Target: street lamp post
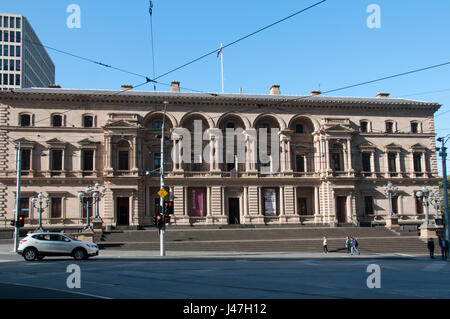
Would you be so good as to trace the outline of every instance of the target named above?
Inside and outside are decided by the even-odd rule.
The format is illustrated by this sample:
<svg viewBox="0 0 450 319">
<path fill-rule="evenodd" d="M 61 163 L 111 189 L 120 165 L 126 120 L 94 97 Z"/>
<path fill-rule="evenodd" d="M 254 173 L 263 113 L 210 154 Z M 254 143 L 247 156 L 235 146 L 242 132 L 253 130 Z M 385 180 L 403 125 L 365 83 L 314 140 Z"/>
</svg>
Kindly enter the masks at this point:
<svg viewBox="0 0 450 319">
<path fill-rule="evenodd" d="M 389 216 L 392 217 L 396 215 L 393 210 L 392 199 L 392 197 L 396 195 L 398 190 L 398 188 L 395 184 L 394 186 L 390 180 L 383 188 L 386 196 L 389 198 Z"/>
<path fill-rule="evenodd" d="M 106 190 L 106 186 L 99 189 L 100 185 L 98 182 L 93 187 L 91 186 L 86 187 L 85 191 L 79 191 L 78 195 L 81 204 L 83 208 L 86 208 L 86 224 L 82 231 L 94 231 L 90 223 L 90 209 L 96 204 L 96 215 L 93 220 L 101 220 L 101 217 L 99 215 L 99 203 L 100 199 L 104 194 Z M 85 204 L 84 199 L 88 199 Z"/>
<path fill-rule="evenodd" d="M 422 189 L 416 192 L 416 196 L 423 204 L 425 208 L 425 220 L 423 224 L 421 224 L 427 226 L 430 225 L 429 218 L 429 213 L 428 208 L 430 204 L 432 201 L 432 192 L 425 186 L 423 186 Z"/>
<path fill-rule="evenodd" d="M 435 220 L 439 219 L 439 212 L 441 207 L 441 203 L 444 197 L 440 196 L 439 192 L 432 192 L 431 203 L 432 205 L 435 209 Z"/>
<path fill-rule="evenodd" d="M 439 153 L 442 159 L 443 182 L 443 187 L 444 207 L 445 232 L 445 238 L 449 243 L 450 239 L 450 223 L 449 216 L 448 201 L 447 178 L 447 173 L 446 160 L 447 156 L 445 144 L 448 141 L 450 134 L 444 137 L 440 137 L 436 140 L 441 143 L 441 148 L 436 148 L 436 149 Z"/>
<path fill-rule="evenodd" d="M 42 226 L 42 215 L 43 209 L 46 209 L 49 205 L 49 197 L 44 197 L 44 196 L 41 191 L 37 196 L 37 198 L 35 197 L 32 198 L 31 201 L 34 208 L 38 209 L 39 215 L 39 223 L 38 228 L 34 231 L 37 232 L 44 232 L 44 230 Z M 45 206 L 43 205 L 44 203 L 45 201 Z M 35 205 L 37 204 L 38 206 Z"/>
</svg>

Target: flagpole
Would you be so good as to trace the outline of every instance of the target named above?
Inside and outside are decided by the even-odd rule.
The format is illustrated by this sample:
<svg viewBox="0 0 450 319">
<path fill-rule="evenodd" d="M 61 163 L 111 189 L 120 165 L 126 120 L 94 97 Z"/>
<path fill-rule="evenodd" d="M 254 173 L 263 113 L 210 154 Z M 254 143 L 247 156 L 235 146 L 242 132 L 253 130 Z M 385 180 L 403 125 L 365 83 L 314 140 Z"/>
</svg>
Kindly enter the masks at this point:
<svg viewBox="0 0 450 319">
<path fill-rule="evenodd" d="M 221 50 L 221 72 L 222 88 L 222 93 L 224 93 L 224 78 L 223 63 L 223 50 Z M 222 47 L 222 42 L 221 44 L 221 49 Z"/>
</svg>

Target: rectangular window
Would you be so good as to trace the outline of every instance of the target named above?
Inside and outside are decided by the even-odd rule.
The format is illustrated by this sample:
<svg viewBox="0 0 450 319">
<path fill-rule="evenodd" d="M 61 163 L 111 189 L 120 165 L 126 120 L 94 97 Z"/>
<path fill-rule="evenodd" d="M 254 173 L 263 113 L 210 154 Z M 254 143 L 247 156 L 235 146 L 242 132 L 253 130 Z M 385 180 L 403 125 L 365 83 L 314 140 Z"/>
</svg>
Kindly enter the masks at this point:
<svg viewBox="0 0 450 319">
<path fill-rule="evenodd" d="M 9 23 L 8 22 L 8 17 L 6 16 L 2 17 L 4 18 L 3 22 L 3 26 L 6 28 L 8 28 Z"/>
<path fill-rule="evenodd" d="M 299 172 L 305 172 L 305 167 L 304 156 L 300 155 L 301 156 L 296 156 L 296 171 Z"/>
<path fill-rule="evenodd" d="M 420 215 L 423 214 L 423 204 L 419 199 L 418 197 L 414 196 L 415 197 L 416 207 L 416 214 Z"/>
<path fill-rule="evenodd" d="M 9 77 L 9 85 L 12 85 L 10 86 L 14 85 L 14 74 L 10 74 Z"/>
<path fill-rule="evenodd" d="M 21 55 L 21 47 L 20 46 L 16 46 L 16 57 L 20 57 Z"/>
<path fill-rule="evenodd" d="M 14 45 L 10 45 L 10 56 L 13 57 L 15 56 L 15 46 Z"/>
<path fill-rule="evenodd" d="M 159 153 L 155 154 L 154 153 L 153 164 L 153 169 L 156 169 L 161 167 L 161 154 Z"/>
<path fill-rule="evenodd" d="M 14 17 L 10 17 L 10 28 L 15 28 L 15 18 Z"/>
<path fill-rule="evenodd" d="M 15 65 L 15 60 L 9 60 L 9 69 L 10 71 L 14 71 Z"/>
<path fill-rule="evenodd" d="M 21 170 L 25 171 L 29 171 L 31 168 L 31 150 L 29 149 L 24 149 L 22 150 L 21 159 Z"/>
<path fill-rule="evenodd" d="M 386 122 L 386 133 L 393 133 L 393 122 Z"/>
<path fill-rule="evenodd" d="M 16 71 L 20 71 L 21 68 L 20 67 L 21 61 L 20 60 L 16 60 Z"/>
<path fill-rule="evenodd" d="M 4 36 L 4 42 L 9 42 L 9 33 L 6 31 L 3 32 Z"/>
<path fill-rule="evenodd" d="M 388 171 L 391 172 L 396 172 L 396 153 L 388 153 Z"/>
<path fill-rule="evenodd" d="M 52 197 L 51 200 L 51 218 L 61 218 L 62 216 L 62 198 L 58 197 Z"/>
<path fill-rule="evenodd" d="M 392 199 L 392 209 L 394 213 L 394 214 L 398 214 L 398 198 L 397 196 L 393 196 Z"/>
<path fill-rule="evenodd" d="M 82 151 L 83 161 L 83 165 L 82 169 L 86 171 L 90 171 L 94 170 L 94 150 L 84 150 Z"/>
<path fill-rule="evenodd" d="M 21 42 L 21 32 L 17 31 L 16 34 L 16 42 L 19 43 Z"/>
<path fill-rule="evenodd" d="M 8 85 L 8 74 L 3 74 L 3 85 Z"/>
<path fill-rule="evenodd" d="M 4 69 L 3 68 L 3 63 L 1 58 L 0 60 L 0 70 Z"/>
<path fill-rule="evenodd" d="M 119 158 L 119 170 L 125 170 L 125 171 L 129 170 L 129 152 L 127 151 L 120 151 L 118 152 Z"/>
<path fill-rule="evenodd" d="M 418 123 L 416 122 L 411 122 L 411 133 L 418 133 Z"/>
<path fill-rule="evenodd" d="M 5 71 L 8 70 L 8 59 L 4 59 L 3 62 L 3 68 Z"/>
<path fill-rule="evenodd" d="M 414 172 L 422 172 L 421 161 L 421 154 L 419 153 L 414 153 L 413 156 Z"/>
<path fill-rule="evenodd" d="M 51 165 L 50 169 L 54 171 L 60 171 L 62 170 L 63 156 L 63 150 L 51 150 Z"/>
<path fill-rule="evenodd" d="M 89 128 L 93 127 L 93 117 L 88 115 L 87 115 L 83 117 L 83 125 L 85 128 Z"/>
<path fill-rule="evenodd" d="M 363 171 L 366 172 L 371 172 L 371 163 L 370 159 L 371 155 L 370 153 L 363 153 L 362 156 L 362 161 Z"/>
<path fill-rule="evenodd" d="M 373 197 L 371 196 L 366 196 L 364 197 L 365 209 L 365 215 L 372 215 L 374 214 L 373 203 Z"/>
<path fill-rule="evenodd" d="M 368 122 L 364 121 L 363 120 L 360 124 L 360 128 L 361 132 L 365 133 L 368 132 Z"/>
<path fill-rule="evenodd" d="M 3 18 L 4 17 L 0 16 L 0 27 L 4 26 L 3 25 Z"/>
<path fill-rule="evenodd" d="M 301 215 L 307 215 L 307 199 L 305 198 L 297 198 L 297 204 L 298 214 Z"/>
<path fill-rule="evenodd" d="M 28 197 L 21 197 L 20 200 L 20 215 L 26 217 L 24 218 L 28 218 L 29 216 L 29 209 L 30 209 L 29 205 L 30 201 Z"/>
<path fill-rule="evenodd" d="M 277 190 L 274 188 L 269 188 L 265 189 L 261 189 L 263 190 L 263 194 L 264 212 L 264 216 L 276 216 L 277 214 Z"/>
<path fill-rule="evenodd" d="M 16 79 L 15 84 L 16 86 L 20 86 L 20 74 L 16 74 L 15 77 L 15 81 Z"/>
<path fill-rule="evenodd" d="M 10 42 L 14 42 L 15 40 L 15 32 L 14 31 L 10 31 L 9 35 L 10 41 Z"/>
<path fill-rule="evenodd" d="M 16 28 L 20 29 L 21 27 L 21 19 L 22 18 L 18 17 L 16 19 Z"/>
<path fill-rule="evenodd" d="M 62 116 L 60 115 L 53 115 L 52 118 L 52 126 L 55 127 L 62 127 Z"/>
<path fill-rule="evenodd" d="M 8 45 L 4 45 L 3 49 L 3 53 L 5 54 L 2 54 L 6 57 L 9 56 L 8 51 Z"/>
<path fill-rule="evenodd" d="M 0 42 L 4 41 L 3 40 L 3 31 L 0 31 Z"/>
</svg>

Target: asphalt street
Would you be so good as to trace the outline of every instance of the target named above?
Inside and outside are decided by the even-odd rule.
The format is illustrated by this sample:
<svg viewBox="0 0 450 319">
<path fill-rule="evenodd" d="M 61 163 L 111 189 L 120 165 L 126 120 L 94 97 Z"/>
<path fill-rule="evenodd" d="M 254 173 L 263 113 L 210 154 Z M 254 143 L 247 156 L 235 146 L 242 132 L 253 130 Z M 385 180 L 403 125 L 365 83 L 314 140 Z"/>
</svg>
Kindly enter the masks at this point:
<svg viewBox="0 0 450 319">
<path fill-rule="evenodd" d="M 268 254 L 169 252 L 167 257 L 159 257 L 157 252 L 101 251 L 100 256 L 81 262 L 68 258 L 46 258 L 42 261 L 28 262 L 4 247 L 0 251 L 0 298 L 22 298 L 26 299 L 41 298 L 83 299 L 102 298 L 203 299 L 266 299 L 331 298 L 335 299 L 350 298 L 450 298 L 450 263 L 437 258 L 433 260 L 425 256 L 391 255 L 381 255 L 377 254 L 356 256 L 350 256 L 344 253 L 325 254 Z M 67 281 L 72 272 L 67 272 L 68 266 L 76 264 L 80 267 L 80 288 L 68 288 Z M 380 288 L 369 288 L 367 284 L 368 277 L 374 274 L 372 270 L 368 272 L 368 265 L 379 265 L 379 280 Z"/>
</svg>

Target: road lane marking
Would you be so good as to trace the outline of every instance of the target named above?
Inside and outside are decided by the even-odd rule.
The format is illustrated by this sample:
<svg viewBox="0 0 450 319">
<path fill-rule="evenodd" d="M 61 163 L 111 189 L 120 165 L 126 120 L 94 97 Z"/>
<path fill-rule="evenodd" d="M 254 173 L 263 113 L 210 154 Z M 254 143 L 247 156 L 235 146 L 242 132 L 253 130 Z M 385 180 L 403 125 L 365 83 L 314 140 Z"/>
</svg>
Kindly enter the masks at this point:
<svg viewBox="0 0 450 319">
<path fill-rule="evenodd" d="M 446 262 L 434 262 L 425 267 L 423 270 L 424 271 L 430 272 L 430 271 L 434 272 L 439 271 L 443 268 L 449 263 Z"/>
</svg>

